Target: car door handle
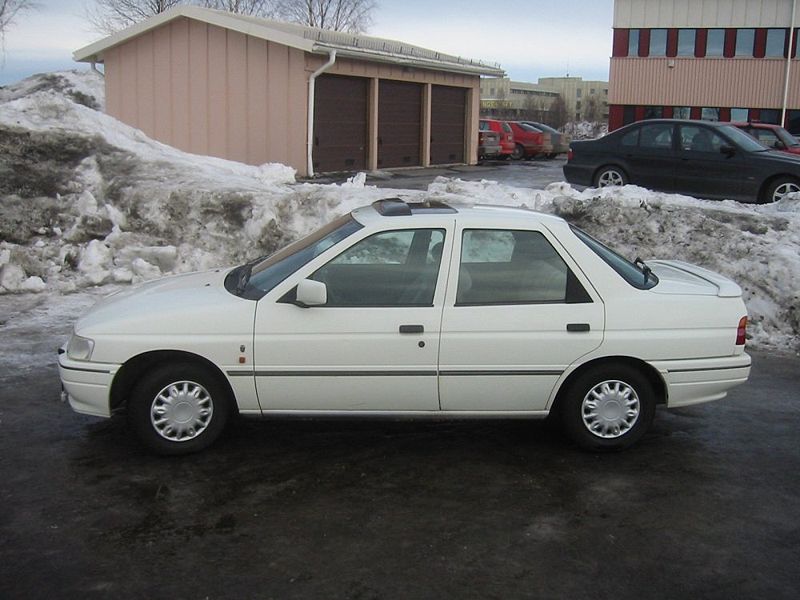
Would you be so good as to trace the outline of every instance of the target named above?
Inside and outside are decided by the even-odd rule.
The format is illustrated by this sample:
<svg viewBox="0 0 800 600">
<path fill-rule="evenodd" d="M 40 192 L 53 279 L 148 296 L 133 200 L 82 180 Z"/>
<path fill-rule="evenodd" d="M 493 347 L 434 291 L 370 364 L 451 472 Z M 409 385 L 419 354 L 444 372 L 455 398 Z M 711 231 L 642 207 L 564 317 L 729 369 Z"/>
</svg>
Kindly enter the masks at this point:
<svg viewBox="0 0 800 600">
<path fill-rule="evenodd" d="M 399 333 L 404 334 L 418 334 L 424 332 L 424 325 L 399 325 Z"/>
<path fill-rule="evenodd" d="M 586 332 L 590 331 L 590 325 L 587 323 L 570 323 L 566 325 L 567 332 Z"/>
</svg>

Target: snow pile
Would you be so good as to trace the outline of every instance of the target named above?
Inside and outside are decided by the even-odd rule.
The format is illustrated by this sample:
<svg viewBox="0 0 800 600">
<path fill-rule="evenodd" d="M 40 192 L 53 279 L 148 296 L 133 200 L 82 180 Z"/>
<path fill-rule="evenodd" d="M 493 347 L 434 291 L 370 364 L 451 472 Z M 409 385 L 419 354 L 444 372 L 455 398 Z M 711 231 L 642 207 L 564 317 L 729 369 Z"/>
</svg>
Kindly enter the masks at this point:
<svg viewBox="0 0 800 600">
<path fill-rule="evenodd" d="M 643 190 L 634 186 L 580 192 L 561 182 L 541 190 L 514 188 L 489 181 L 469 182 L 439 177 L 426 192 L 380 189 L 366 185 L 363 172 L 340 185 L 296 184 L 292 168 L 275 164 L 255 166 L 185 153 L 157 142 L 93 108 L 103 104 L 102 83 L 94 72 L 72 72 L 38 76 L 0 90 L 0 293 L 62 293 L 110 284 L 125 285 L 170 274 L 235 264 L 271 252 L 340 215 L 381 198 L 396 196 L 417 202 L 422 199 L 521 206 L 561 215 L 630 257 L 680 259 L 724 273 L 742 286 L 752 321 L 750 332 L 757 345 L 800 350 L 800 199 L 787 199 L 776 205 L 754 206 L 730 202 L 713 202 Z"/>
<path fill-rule="evenodd" d="M 577 140 L 593 139 L 604 136 L 608 133 L 608 125 L 604 122 L 600 122 L 578 121 L 580 122 L 571 121 L 564 126 L 563 131 L 571 136 L 572 139 Z"/>
</svg>

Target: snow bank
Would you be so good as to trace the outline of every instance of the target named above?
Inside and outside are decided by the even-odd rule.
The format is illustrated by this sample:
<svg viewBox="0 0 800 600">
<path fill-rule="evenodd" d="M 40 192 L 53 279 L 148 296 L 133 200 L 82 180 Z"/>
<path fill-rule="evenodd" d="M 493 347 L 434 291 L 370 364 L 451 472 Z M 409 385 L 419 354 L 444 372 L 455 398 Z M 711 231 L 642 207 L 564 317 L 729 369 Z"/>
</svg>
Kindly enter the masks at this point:
<svg viewBox="0 0 800 600">
<path fill-rule="evenodd" d="M 171 274 L 234 264 L 269 253 L 353 208 L 393 195 L 410 200 L 431 199 L 522 206 L 563 216 L 631 257 L 683 259 L 724 273 L 742 285 L 752 320 L 751 333 L 755 345 L 800 350 L 800 196 L 767 206 L 751 206 L 729 201 L 713 202 L 649 191 L 634 186 L 580 192 L 565 183 L 555 183 L 542 190 L 515 188 L 489 181 L 469 182 L 439 177 L 426 192 L 380 189 L 366 185 L 363 172 L 340 185 L 295 184 L 294 170 L 280 164 L 255 166 L 185 153 L 155 141 L 93 108 L 103 104 L 102 83 L 93 72 L 69 72 L 38 76 L 0 90 L 0 294 L 31 292 L 48 296 L 112 284 L 123 285 Z"/>
</svg>

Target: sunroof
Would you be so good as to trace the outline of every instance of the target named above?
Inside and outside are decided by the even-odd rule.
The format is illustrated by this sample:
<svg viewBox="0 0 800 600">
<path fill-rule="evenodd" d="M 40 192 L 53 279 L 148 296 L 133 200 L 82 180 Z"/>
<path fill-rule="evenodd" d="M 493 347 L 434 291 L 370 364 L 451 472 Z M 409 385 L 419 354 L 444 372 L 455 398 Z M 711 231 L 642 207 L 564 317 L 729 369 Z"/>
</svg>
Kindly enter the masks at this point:
<svg viewBox="0 0 800 600">
<path fill-rule="evenodd" d="M 372 205 L 378 213 L 384 216 L 410 216 L 413 214 L 432 214 L 456 213 L 457 210 L 448 205 L 438 201 L 433 201 L 408 203 L 398 198 L 389 198 L 375 201 Z"/>
</svg>

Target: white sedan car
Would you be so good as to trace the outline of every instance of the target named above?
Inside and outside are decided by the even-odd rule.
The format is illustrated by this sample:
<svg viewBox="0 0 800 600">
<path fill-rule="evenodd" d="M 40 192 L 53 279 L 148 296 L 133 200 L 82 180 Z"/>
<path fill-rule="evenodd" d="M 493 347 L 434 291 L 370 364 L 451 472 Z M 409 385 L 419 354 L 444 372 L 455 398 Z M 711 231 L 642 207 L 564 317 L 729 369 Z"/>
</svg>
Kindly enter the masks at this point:
<svg viewBox="0 0 800 600">
<path fill-rule="evenodd" d="M 727 278 L 702 268 L 677 261 L 630 262 L 561 218 L 525 210 L 490 206 L 457 206 L 386 199 L 358 209 L 272 255 L 235 268 L 168 277 L 119 292 L 104 299 L 79 320 L 59 356 L 59 376 L 74 411 L 105 417 L 124 410 L 142 442 L 157 453 L 180 454 L 204 449 L 218 437 L 232 413 L 265 416 L 542 417 L 557 413 L 570 436 L 582 447 L 595 450 L 624 448 L 637 441 L 651 424 L 656 406 L 679 407 L 723 398 L 729 389 L 748 380 L 751 360 L 745 352 L 746 309 L 738 286 Z"/>
</svg>

